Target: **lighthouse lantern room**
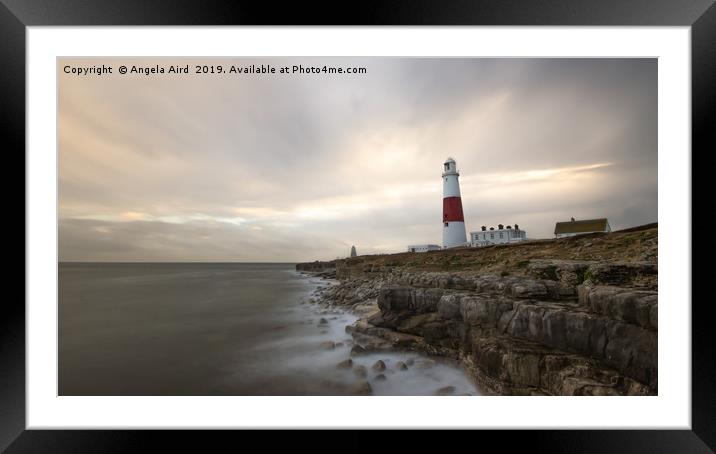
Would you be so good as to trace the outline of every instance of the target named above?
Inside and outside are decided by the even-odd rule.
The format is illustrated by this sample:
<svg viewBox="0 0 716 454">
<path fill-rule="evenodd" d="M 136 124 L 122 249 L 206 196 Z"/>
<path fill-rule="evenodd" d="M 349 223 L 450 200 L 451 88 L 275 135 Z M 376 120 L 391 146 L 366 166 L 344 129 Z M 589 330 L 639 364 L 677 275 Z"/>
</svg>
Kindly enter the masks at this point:
<svg viewBox="0 0 716 454">
<path fill-rule="evenodd" d="M 456 163 L 454 159 L 448 158 L 444 163 L 443 171 L 442 175 L 443 179 L 443 248 L 462 246 L 467 243 L 467 239 L 458 178 L 459 174 L 456 167 Z"/>
</svg>

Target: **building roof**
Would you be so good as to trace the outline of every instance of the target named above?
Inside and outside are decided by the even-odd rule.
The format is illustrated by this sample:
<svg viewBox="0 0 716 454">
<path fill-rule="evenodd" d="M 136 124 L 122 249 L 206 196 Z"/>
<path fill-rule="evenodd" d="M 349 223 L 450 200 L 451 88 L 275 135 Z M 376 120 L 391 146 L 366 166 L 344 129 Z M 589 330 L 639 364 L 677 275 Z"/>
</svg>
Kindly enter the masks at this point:
<svg viewBox="0 0 716 454">
<path fill-rule="evenodd" d="M 608 226 L 608 222 L 607 218 L 602 218 L 596 219 L 574 221 L 556 222 L 554 234 L 577 233 L 582 233 L 600 231 L 606 231 Z"/>
</svg>

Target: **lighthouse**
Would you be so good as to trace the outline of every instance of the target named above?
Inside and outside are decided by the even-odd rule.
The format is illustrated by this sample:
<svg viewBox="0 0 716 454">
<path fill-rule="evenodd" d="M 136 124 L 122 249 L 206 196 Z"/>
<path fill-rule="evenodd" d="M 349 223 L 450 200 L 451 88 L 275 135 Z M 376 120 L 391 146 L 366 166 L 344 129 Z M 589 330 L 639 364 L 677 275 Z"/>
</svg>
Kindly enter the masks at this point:
<svg viewBox="0 0 716 454">
<path fill-rule="evenodd" d="M 459 174 L 456 167 L 456 163 L 454 159 L 448 158 L 444 163 L 443 171 L 442 175 L 443 179 L 443 248 L 447 248 L 465 245 L 467 243 L 463 212 L 458 178 Z"/>
</svg>

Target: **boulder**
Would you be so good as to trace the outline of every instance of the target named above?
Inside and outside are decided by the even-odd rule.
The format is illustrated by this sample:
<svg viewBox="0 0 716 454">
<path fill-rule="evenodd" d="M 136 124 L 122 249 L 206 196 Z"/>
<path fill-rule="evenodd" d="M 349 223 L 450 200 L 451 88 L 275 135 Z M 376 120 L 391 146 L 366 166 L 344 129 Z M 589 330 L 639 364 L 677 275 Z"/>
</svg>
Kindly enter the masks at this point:
<svg viewBox="0 0 716 454">
<path fill-rule="evenodd" d="M 567 349 L 575 352 L 594 357 L 602 357 L 604 353 L 604 348 L 607 341 L 606 337 L 605 326 L 606 320 L 589 314 L 573 312 L 564 312 L 564 321 Z"/>
<path fill-rule="evenodd" d="M 415 367 L 418 369 L 428 369 L 432 368 L 436 365 L 436 361 L 428 358 L 424 358 L 417 361 L 416 360 Z"/>
<path fill-rule="evenodd" d="M 655 278 L 658 270 L 656 262 L 606 262 L 590 265 L 585 274 L 586 279 L 596 284 L 618 285 L 626 285 L 643 280 L 649 282 Z"/>
<path fill-rule="evenodd" d="M 514 385 L 532 387 L 538 387 L 540 384 L 540 369 L 539 367 L 540 355 L 535 353 L 518 350 L 511 350 L 504 358 L 505 372 L 510 382 Z"/>
<path fill-rule="evenodd" d="M 398 370 L 407 370 L 408 368 L 408 367 L 405 363 L 401 361 L 397 361 L 395 364 L 395 368 Z"/>
<path fill-rule="evenodd" d="M 354 385 L 349 388 L 349 393 L 353 395 L 372 395 L 372 387 L 368 381 L 362 381 Z"/>
<path fill-rule="evenodd" d="M 399 312 L 409 310 L 412 297 L 412 289 L 405 287 L 399 288 L 385 288 L 380 291 L 377 301 L 378 306 L 383 314 L 391 312 Z"/>
<path fill-rule="evenodd" d="M 382 360 L 378 360 L 372 365 L 372 369 L 376 371 L 383 371 L 386 369 L 386 365 L 385 364 Z"/>
<path fill-rule="evenodd" d="M 480 326 L 487 326 L 491 327 L 495 326 L 502 315 L 506 312 L 513 309 L 514 301 L 508 298 L 485 295 L 476 295 L 474 296 L 465 296 L 460 299 L 460 304 L 459 309 L 462 319 L 466 324 Z"/>
<path fill-rule="evenodd" d="M 547 287 L 541 281 L 530 279 L 522 279 L 509 283 L 506 287 L 506 294 L 518 298 L 544 298 L 548 296 Z"/>
<path fill-rule="evenodd" d="M 453 386 L 445 386 L 435 391 L 435 395 L 442 396 L 453 395 L 457 389 Z"/>
<path fill-rule="evenodd" d="M 657 333 L 634 325 L 613 321 L 608 323 L 606 327 L 608 342 L 604 350 L 606 363 L 628 376 L 633 378 L 655 390 L 658 389 L 658 364 Z"/>
<path fill-rule="evenodd" d="M 651 309 L 658 304 L 658 292 L 631 288 L 623 288 L 612 286 L 583 286 L 580 290 L 580 303 L 593 312 L 614 319 L 638 325 L 645 328 L 658 329 L 655 319 L 652 324 Z"/>
<path fill-rule="evenodd" d="M 331 350 L 335 348 L 336 346 L 336 344 L 332 341 L 325 341 L 320 343 L 321 347 L 322 348 L 326 350 Z"/>
<path fill-rule="evenodd" d="M 353 362 L 351 358 L 347 359 L 338 363 L 336 367 L 340 369 L 349 369 L 353 367 Z"/>
<path fill-rule="evenodd" d="M 546 288 L 547 294 L 547 299 L 554 300 L 572 300 L 577 298 L 577 290 L 575 286 L 565 283 L 561 281 L 556 281 L 543 280 L 542 282 Z"/>
<path fill-rule="evenodd" d="M 440 289 L 430 288 L 425 289 L 414 289 L 411 296 L 410 309 L 412 312 L 419 313 L 434 312 L 437 310 L 439 301 L 443 295 L 444 291 Z"/>
<path fill-rule="evenodd" d="M 444 321 L 434 321 L 423 324 L 418 332 L 420 334 L 424 337 L 425 341 L 432 343 L 436 343 L 440 345 L 447 344 L 453 344 L 450 341 L 454 339 L 453 334 L 456 330 L 456 322 L 448 321 Z"/>
<path fill-rule="evenodd" d="M 440 316 L 445 319 L 452 320 L 461 320 L 462 318 L 460 310 L 460 295 L 450 294 L 448 295 L 443 295 L 440 299 L 437 305 L 437 311 Z"/>
<path fill-rule="evenodd" d="M 423 313 L 425 314 L 409 315 L 406 316 L 394 327 L 400 332 L 420 335 L 424 335 L 424 329 L 426 325 L 433 323 L 442 323 L 443 319 L 436 313 Z"/>
<path fill-rule="evenodd" d="M 574 287 L 584 282 L 586 274 L 590 266 L 597 262 L 591 261 L 561 260 L 532 260 L 528 265 L 528 270 L 532 275 L 541 279 L 555 281 Z"/>
<path fill-rule="evenodd" d="M 365 366 L 361 365 L 357 365 L 353 367 L 353 372 L 358 376 L 363 378 L 367 376 L 367 369 Z"/>
<path fill-rule="evenodd" d="M 603 356 L 603 351 L 606 341 L 605 324 L 607 320 L 588 313 L 575 311 L 556 306 L 521 303 L 515 305 L 515 310 L 505 328 L 505 332 L 512 337 L 532 341 L 547 346 L 563 350 L 573 351 L 588 356 L 599 357 Z"/>
<path fill-rule="evenodd" d="M 379 326 L 384 326 L 388 325 L 381 312 L 376 312 L 367 318 L 367 323 L 371 325 L 381 327 Z"/>
<path fill-rule="evenodd" d="M 478 276 L 474 280 L 475 288 L 477 292 L 482 293 L 489 293 L 497 291 L 497 285 L 502 281 L 501 277 L 495 274 L 483 274 Z"/>
</svg>

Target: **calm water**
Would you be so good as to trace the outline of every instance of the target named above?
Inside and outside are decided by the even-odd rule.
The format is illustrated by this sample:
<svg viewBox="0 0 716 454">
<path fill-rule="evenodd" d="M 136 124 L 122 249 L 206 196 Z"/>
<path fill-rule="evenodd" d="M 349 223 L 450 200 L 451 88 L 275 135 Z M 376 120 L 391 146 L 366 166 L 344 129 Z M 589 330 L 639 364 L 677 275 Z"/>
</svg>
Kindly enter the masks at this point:
<svg viewBox="0 0 716 454">
<path fill-rule="evenodd" d="M 454 386 L 456 394 L 478 392 L 460 369 L 444 364 L 426 369 L 412 367 L 406 371 L 392 370 L 396 360 L 422 359 L 415 354 L 383 353 L 353 358 L 355 364 L 368 366 L 368 377 L 361 379 L 351 370 L 338 370 L 335 364 L 349 357 L 351 339 L 344 327 L 357 319 L 345 312 L 326 312 L 324 308 L 308 303 L 311 293 L 324 282 L 298 274 L 290 264 L 91 264 L 60 263 L 59 268 L 59 394 L 64 395 L 327 395 L 350 394 L 351 386 L 366 379 L 372 384 L 374 394 L 395 395 L 432 394 L 442 386 Z M 370 367 L 379 358 L 388 364 L 387 380 L 377 381 Z M 328 340 L 345 344 L 341 347 L 326 351 L 320 344 Z M 328 320 L 327 325 L 318 325 L 321 318 Z"/>
</svg>

